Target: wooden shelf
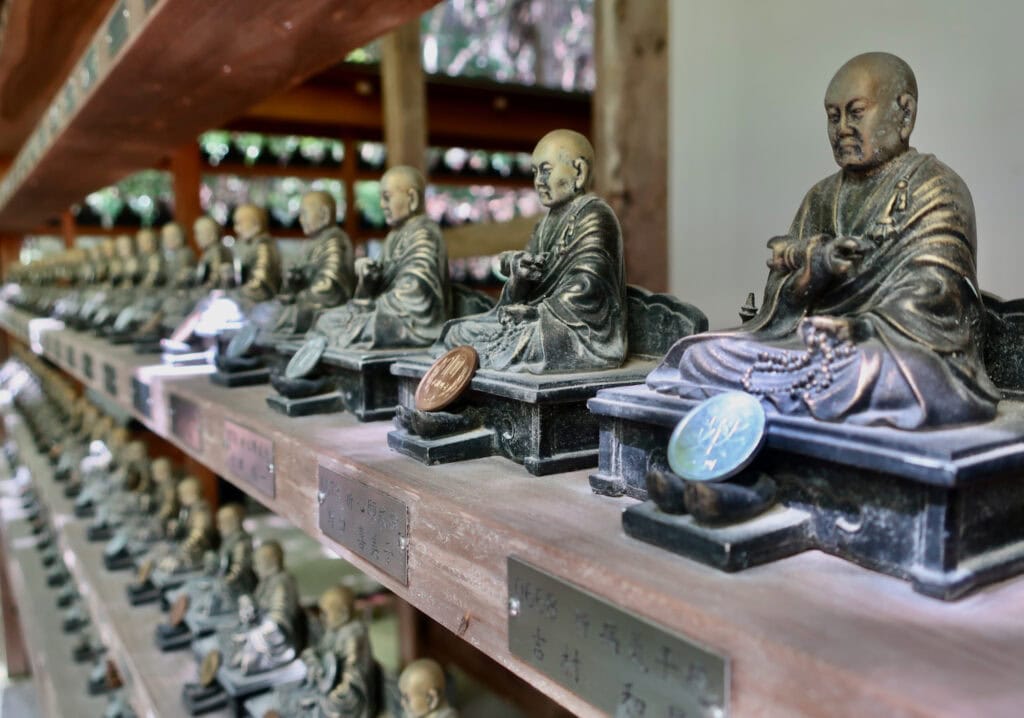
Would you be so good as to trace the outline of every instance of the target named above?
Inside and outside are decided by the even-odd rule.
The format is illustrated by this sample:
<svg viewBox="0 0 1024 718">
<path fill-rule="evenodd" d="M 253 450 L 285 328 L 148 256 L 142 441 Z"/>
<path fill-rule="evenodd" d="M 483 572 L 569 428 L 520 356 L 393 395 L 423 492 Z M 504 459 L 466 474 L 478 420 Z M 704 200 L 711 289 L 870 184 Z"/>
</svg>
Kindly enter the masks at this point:
<svg viewBox="0 0 1024 718">
<path fill-rule="evenodd" d="M 390 451 L 385 444 L 390 422 L 359 423 L 346 414 L 293 418 L 274 413 L 265 404 L 268 387 L 228 389 L 211 384 L 207 376 L 176 377 L 143 369 L 155 361 L 88 335 L 60 329 L 44 336 L 43 354 L 73 377 L 105 395 L 152 429 L 448 628 L 578 715 L 601 715 L 581 699 L 514 656 L 508 648 L 507 559 L 511 554 L 731 659 L 730 715 L 829 715 L 1016 716 L 1024 697 L 1019 678 L 1024 670 L 1024 624 L 1019 617 L 1024 598 L 1024 580 L 1009 581 L 950 604 L 916 595 L 907 584 L 814 551 L 731 576 L 625 537 L 620 527 L 621 512 L 632 500 L 594 496 L 584 471 L 539 478 L 503 458 L 484 459 L 430 468 Z M 317 471 L 320 465 L 401 500 L 409 509 L 408 586 L 322 534 L 318 526 Z M 277 488 L 272 498 L 260 492 L 227 465 L 224 438 L 225 421 L 236 422 L 273 441 Z M 172 433 L 168 408 L 173 395 L 198 409 L 201 446 L 191 446 Z M 27 339 L 28 316 L 8 307 L 0 313 L 0 322 L 13 337 Z M 133 376 L 149 382 L 150 417 L 135 411 L 130 400 Z M 104 364 L 112 367 L 116 396 L 105 390 Z M 93 356 L 94 378 L 82 375 L 82 356 Z M 67 365 L 66 347 L 75 347 L 76 366 Z"/>
<path fill-rule="evenodd" d="M 26 142 L 0 187 L 0 227 L 25 230 L 44 223 L 95 189 L 112 183 L 131 172 L 155 165 L 208 128 L 222 126 L 271 94 L 282 91 L 341 60 L 349 51 L 418 16 L 438 0 L 378 0 L 342 3 L 331 0 L 266 0 L 255 13 L 250 1 L 234 0 L 212 4 L 204 0 L 161 0 L 148 11 L 143 0 L 117 0 L 89 46 L 95 60 L 95 78 L 86 90 L 72 88 L 73 105 L 69 110 L 60 91 L 32 137 Z M 110 27 L 123 14 L 126 20 L 116 34 L 124 38 L 117 49 L 109 47 Z M 188 43 L 175 41 L 187 35 Z"/>
</svg>

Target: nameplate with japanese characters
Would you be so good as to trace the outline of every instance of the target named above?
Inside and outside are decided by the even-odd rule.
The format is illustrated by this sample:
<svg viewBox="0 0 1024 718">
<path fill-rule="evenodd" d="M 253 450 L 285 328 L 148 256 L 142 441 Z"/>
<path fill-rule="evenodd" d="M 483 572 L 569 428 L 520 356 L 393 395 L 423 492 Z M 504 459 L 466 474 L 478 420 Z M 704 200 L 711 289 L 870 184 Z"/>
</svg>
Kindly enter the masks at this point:
<svg viewBox="0 0 1024 718">
<path fill-rule="evenodd" d="M 103 367 L 104 377 L 104 385 L 107 392 L 112 396 L 117 397 L 117 375 L 116 368 L 109 364 L 105 363 Z"/>
<path fill-rule="evenodd" d="M 82 364 L 83 372 L 87 379 L 91 380 L 94 378 L 93 367 L 93 359 L 91 354 L 83 351 L 82 354 Z"/>
<path fill-rule="evenodd" d="M 144 382 L 137 377 L 132 377 L 132 399 L 134 408 L 146 418 L 151 418 L 151 398 L 150 385 Z"/>
<path fill-rule="evenodd" d="M 231 474 L 248 483 L 268 497 L 275 498 L 275 479 L 274 446 L 272 440 L 234 422 L 224 421 L 224 442 L 227 466 Z"/>
<path fill-rule="evenodd" d="M 199 407 L 191 401 L 183 398 L 176 394 L 170 394 L 169 402 L 171 433 L 178 438 L 194 451 L 201 452 L 203 447 L 201 425 L 201 413 Z"/>
<path fill-rule="evenodd" d="M 408 585 L 409 512 L 405 503 L 356 479 L 345 476 L 319 465 L 318 480 L 319 526 L 322 532 L 403 584 Z"/>
<path fill-rule="evenodd" d="M 719 717 L 728 715 L 729 660 L 675 632 L 626 611 L 593 594 L 538 569 L 514 557 L 508 557 L 508 631 L 510 652 L 610 716 L 639 716 L 665 718 Z"/>
</svg>

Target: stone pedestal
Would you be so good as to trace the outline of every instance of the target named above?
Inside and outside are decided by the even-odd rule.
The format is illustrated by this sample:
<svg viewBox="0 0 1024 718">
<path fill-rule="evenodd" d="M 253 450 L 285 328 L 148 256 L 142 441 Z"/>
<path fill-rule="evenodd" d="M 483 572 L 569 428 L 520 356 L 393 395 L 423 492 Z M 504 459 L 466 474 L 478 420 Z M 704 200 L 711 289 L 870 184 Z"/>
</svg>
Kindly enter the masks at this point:
<svg viewBox="0 0 1024 718">
<path fill-rule="evenodd" d="M 777 505 L 765 513 L 744 522 L 718 527 L 699 525 L 689 515 L 665 514 L 650 501 L 627 508 L 622 518 L 625 532 L 635 537 L 727 571 L 737 571 L 810 549 L 818 549 L 878 571 L 911 581 L 917 592 L 952 600 L 977 587 L 1024 572 L 1024 402 L 1003 401 L 997 419 L 984 424 L 925 431 L 904 431 L 883 427 L 859 427 L 769 413 L 766 447 L 747 471 L 767 473 L 779 487 Z M 649 468 L 665 468 L 665 450 L 671 430 L 695 403 L 651 391 L 644 385 L 602 391 L 589 405 L 601 424 L 600 464 L 590 482 L 597 493 L 646 498 L 645 477 Z"/>
<path fill-rule="evenodd" d="M 624 367 L 612 370 L 551 375 L 513 374 L 482 370 L 475 375 L 470 387 L 452 411 L 474 411 L 482 418 L 478 425 L 468 431 L 432 438 L 417 436 L 399 428 L 389 433 L 388 442 L 391 448 L 427 464 L 445 463 L 494 455 L 504 456 L 522 464 L 536 476 L 595 466 L 598 456 L 598 419 L 587 410 L 587 402 L 602 388 L 630 385 L 642 379 L 653 368 L 653 360 L 631 359 Z M 414 408 L 414 395 L 420 380 L 432 363 L 430 357 L 396 361 L 391 372 L 399 378 L 399 403 L 408 408 Z"/>
</svg>

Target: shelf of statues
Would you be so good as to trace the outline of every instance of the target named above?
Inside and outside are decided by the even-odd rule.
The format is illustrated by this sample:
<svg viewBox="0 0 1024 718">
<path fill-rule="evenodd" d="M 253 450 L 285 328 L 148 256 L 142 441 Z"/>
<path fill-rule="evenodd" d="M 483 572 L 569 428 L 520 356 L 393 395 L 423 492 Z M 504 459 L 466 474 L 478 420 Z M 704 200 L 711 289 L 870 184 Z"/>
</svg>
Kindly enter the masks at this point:
<svg viewBox="0 0 1024 718">
<path fill-rule="evenodd" d="M 446 283 L 437 231 L 422 215 L 423 180 L 414 169 L 393 168 L 382 179 L 382 204 L 391 229 L 380 258 L 350 264 L 345 236 L 332 225 L 330 202 L 313 194 L 303 200 L 302 226 L 312 238 L 309 258 L 285 273 L 267 241 L 259 208 L 240 208 L 235 233 L 243 238 L 233 320 L 204 344 L 187 347 L 214 356 L 219 376 L 150 375 L 138 356 L 72 331 L 42 331 L 41 347 L 56 363 L 80 379 L 83 373 L 66 360 L 66 343 L 112 365 L 110 384 L 141 421 L 373 575 L 391 589 L 576 712 L 614 712 L 643 700 L 666 710 L 751 710 L 758 701 L 791 702 L 792 711 L 814 710 L 804 683 L 810 665 L 830 686 L 870 684 L 874 701 L 908 701 L 929 713 L 956 710 L 1008 686 L 1003 663 L 973 675 L 971 640 L 938 656 L 905 621 L 910 614 L 956 637 L 977 636 L 980 643 L 1015 630 L 1007 612 L 1024 585 L 1014 580 L 973 594 L 953 609 L 911 591 L 951 600 L 1011 576 L 1021 568 L 1019 515 L 1024 511 L 1016 477 L 1024 463 L 1019 303 L 997 301 L 979 291 L 975 275 L 974 212 L 962 180 L 932 157 L 908 144 L 916 117 L 916 80 L 898 57 L 870 53 L 846 64 L 828 86 L 829 135 L 840 171 L 808 192 L 788 235 L 771 240 L 770 271 L 762 307 L 751 298 L 740 312 L 745 325 L 731 332 L 709 332 L 701 310 L 670 296 L 626 286 L 622 264 L 622 238 L 611 208 L 589 191 L 594 151 L 582 135 L 561 130 L 542 138 L 533 154 L 534 183 L 547 212 L 522 251 L 502 256 L 503 271 L 509 278 L 494 306 L 459 304 L 473 297 Z M 589 628 L 550 615 L 551 627 L 537 621 L 536 586 L 570 604 L 591 606 L 583 594 L 624 613 L 613 625 L 644 629 L 626 620 L 638 618 L 658 630 L 626 653 L 606 630 L 588 652 Z M 667 682 L 679 667 L 669 658 L 684 649 L 689 657 L 684 685 L 640 686 L 621 677 L 646 666 L 640 643 L 660 653 Z M 44 271 L 17 278 L 24 293 L 18 304 L 42 313 L 59 294 Z M 899 670 L 867 678 L 862 669 L 882 644 L 899 655 Z M 563 651 L 545 650 L 545 629 L 582 632 Z M 848 636 L 846 641 L 811 641 L 826 627 Z M 272 387 L 226 379 L 257 371 Z M 25 316 L 15 309 L 4 314 L 16 334 Z M 961 607 L 983 603 L 992 623 Z M 775 692 L 748 677 L 770 672 Z M 333 292 L 333 299 L 316 304 L 316 287 Z M 843 694 L 853 712 L 864 692 Z"/>
</svg>

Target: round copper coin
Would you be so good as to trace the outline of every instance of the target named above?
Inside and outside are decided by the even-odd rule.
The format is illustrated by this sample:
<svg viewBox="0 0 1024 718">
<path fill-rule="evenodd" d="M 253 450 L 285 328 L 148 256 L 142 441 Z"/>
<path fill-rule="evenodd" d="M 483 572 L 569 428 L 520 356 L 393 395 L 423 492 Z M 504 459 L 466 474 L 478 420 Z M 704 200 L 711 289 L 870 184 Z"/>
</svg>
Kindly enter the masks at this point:
<svg viewBox="0 0 1024 718">
<path fill-rule="evenodd" d="M 189 606 L 189 598 L 188 594 L 181 594 L 175 601 L 171 608 L 169 615 L 169 624 L 173 627 L 178 627 L 183 622 Z"/>
<path fill-rule="evenodd" d="M 289 361 L 285 370 L 286 379 L 293 380 L 301 378 L 309 374 L 317 364 L 324 353 L 328 343 L 327 337 L 321 335 L 310 338 L 299 348 Z"/>
<path fill-rule="evenodd" d="M 243 357 L 251 350 L 255 343 L 258 335 L 259 329 L 257 325 L 251 322 L 245 324 L 233 335 L 226 348 L 226 356 L 232 359 L 237 359 Z"/>
<path fill-rule="evenodd" d="M 204 687 L 211 685 L 214 681 L 221 666 L 221 654 L 219 650 L 215 649 L 209 652 L 204 656 L 200 667 L 199 680 L 200 685 Z"/>
<path fill-rule="evenodd" d="M 478 367 L 479 358 L 475 349 L 470 346 L 460 346 L 451 350 L 436 360 L 420 381 L 415 394 L 415 408 L 422 411 L 437 411 L 449 405 L 461 396 L 468 387 Z"/>
</svg>

